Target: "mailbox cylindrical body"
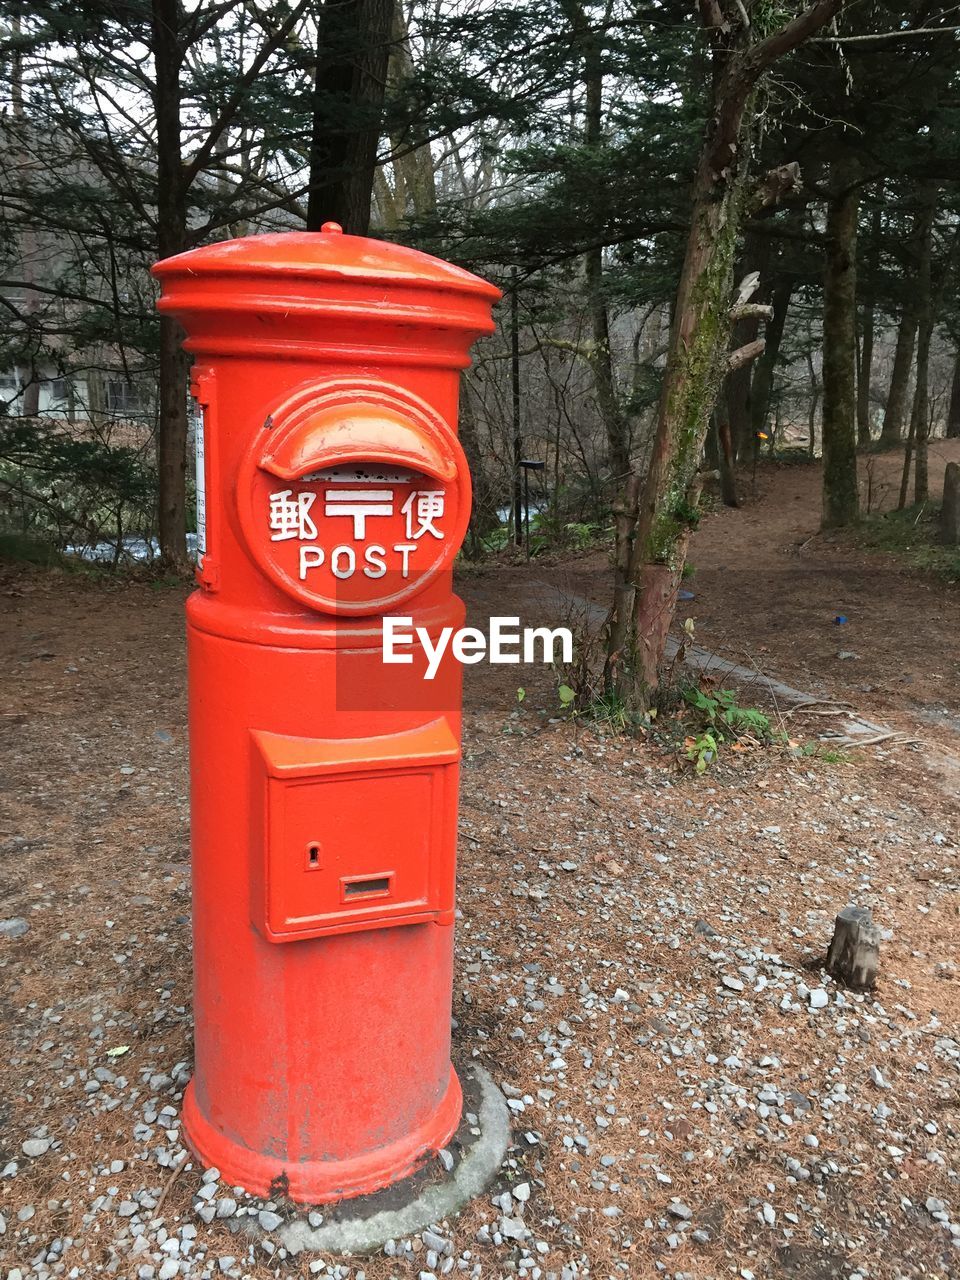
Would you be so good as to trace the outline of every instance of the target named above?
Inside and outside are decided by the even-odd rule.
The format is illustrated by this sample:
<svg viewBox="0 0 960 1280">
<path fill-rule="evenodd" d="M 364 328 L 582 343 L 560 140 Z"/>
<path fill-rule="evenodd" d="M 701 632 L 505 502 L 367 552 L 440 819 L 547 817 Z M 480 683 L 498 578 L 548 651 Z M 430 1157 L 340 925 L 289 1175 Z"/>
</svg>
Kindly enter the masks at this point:
<svg viewBox="0 0 960 1280">
<path fill-rule="evenodd" d="M 196 250 L 158 263 L 162 309 L 180 319 L 194 360 L 193 389 L 203 416 L 198 435 L 198 589 L 188 602 L 195 974 L 195 1073 L 185 1099 L 184 1128 L 191 1147 L 227 1179 L 257 1194 L 281 1193 L 315 1204 L 374 1191 L 407 1175 L 448 1140 L 458 1125 L 462 1098 L 450 1058 L 456 820 L 460 739 L 460 671 L 451 657 L 428 682 L 422 648 L 409 646 L 410 663 L 384 663 L 383 618 L 401 615 L 431 635 L 462 624 L 463 607 L 452 591 L 451 569 L 469 517 L 470 481 L 456 429 L 459 376 L 474 338 L 493 329 L 489 310 L 499 291 L 465 271 L 407 249 L 330 230 L 257 236 Z"/>
</svg>

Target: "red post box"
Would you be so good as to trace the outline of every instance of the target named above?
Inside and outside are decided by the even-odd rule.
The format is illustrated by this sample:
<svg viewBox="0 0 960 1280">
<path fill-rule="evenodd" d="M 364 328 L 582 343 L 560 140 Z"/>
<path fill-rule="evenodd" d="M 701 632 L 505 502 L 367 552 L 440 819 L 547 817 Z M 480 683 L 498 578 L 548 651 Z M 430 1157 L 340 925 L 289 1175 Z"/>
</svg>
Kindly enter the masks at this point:
<svg viewBox="0 0 960 1280">
<path fill-rule="evenodd" d="M 491 331 L 496 288 L 459 268 L 401 246 L 344 235 L 329 223 L 322 232 L 255 236 L 202 248 L 157 263 L 162 310 L 179 318 L 194 356 L 193 387 L 204 421 L 198 440 L 198 589 L 187 602 L 194 888 L 195 1074 L 184 1101 L 184 1133 L 198 1156 L 248 1191 L 315 1203 L 371 1192 L 403 1178 L 446 1143 L 458 1126 L 462 1098 L 450 1057 L 456 823 L 461 726 L 459 665 L 446 656 L 433 682 L 424 682 L 425 658 L 415 649 L 413 666 L 383 664 L 382 617 L 400 612 L 432 636 L 464 619 L 450 576 L 470 515 L 470 477 L 456 431 L 459 376 L 474 338 Z"/>
</svg>

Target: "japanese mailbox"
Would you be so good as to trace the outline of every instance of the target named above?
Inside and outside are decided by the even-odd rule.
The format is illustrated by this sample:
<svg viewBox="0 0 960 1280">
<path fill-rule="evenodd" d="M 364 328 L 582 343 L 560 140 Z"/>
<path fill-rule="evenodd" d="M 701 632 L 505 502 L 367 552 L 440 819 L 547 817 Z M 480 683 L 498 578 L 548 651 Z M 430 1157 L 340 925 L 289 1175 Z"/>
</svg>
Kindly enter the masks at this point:
<svg viewBox="0 0 960 1280">
<path fill-rule="evenodd" d="M 359 1195 L 400 1180 L 448 1141 L 458 1123 L 463 1099 L 449 1058 L 460 715 L 460 665 L 448 655 L 429 684 L 421 651 L 404 667 L 383 664 L 381 619 L 401 612 L 431 636 L 464 620 L 450 574 L 470 516 L 470 477 L 456 431 L 459 375 L 475 337 L 491 331 L 495 287 L 450 264 L 399 246 L 347 235 L 329 223 L 322 232 L 254 236 L 200 249 L 159 262 L 160 310 L 179 319 L 194 358 L 193 390 L 203 418 L 197 433 L 198 584 L 187 605 L 191 761 L 195 976 L 195 1073 L 184 1102 L 184 1129 L 191 1147 L 228 1180 L 260 1195 L 281 1191 L 306 1204 Z"/>
</svg>

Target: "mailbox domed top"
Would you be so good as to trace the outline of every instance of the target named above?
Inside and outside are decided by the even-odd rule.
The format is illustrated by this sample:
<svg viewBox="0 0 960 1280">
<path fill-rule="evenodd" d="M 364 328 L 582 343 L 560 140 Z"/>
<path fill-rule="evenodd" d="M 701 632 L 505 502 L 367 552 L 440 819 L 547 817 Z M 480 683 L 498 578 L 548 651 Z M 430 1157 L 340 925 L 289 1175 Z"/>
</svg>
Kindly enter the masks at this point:
<svg viewBox="0 0 960 1280">
<path fill-rule="evenodd" d="M 160 311 L 177 317 L 187 333 L 186 349 L 198 354 L 260 357 L 272 354 L 313 356 L 367 352 L 374 360 L 391 359 L 389 352 L 419 352 L 420 364 L 465 368 L 472 340 L 494 330 L 491 306 L 501 295 L 499 289 L 466 270 L 416 250 L 390 242 L 343 234 L 337 225 L 328 223 L 321 232 L 270 233 L 215 243 L 162 260 L 151 269 L 161 284 Z"/>
<path fill-rule="evenodd" d="M 492 303 L 501 297 L 500 289 L 462 268 L 409 247 L 387 241 L 344 234 L 337 223 L 326 223 L 320 232 L 287 232 L 262 234 L 213 243 L 161 261 L 153 267 L 153 273 L 164 283 L 176 276 L 216 275 L 234 277 L 251 275 L 292 279 L 299 278 L 411 287 L 476 295 Z"/>
</svg>

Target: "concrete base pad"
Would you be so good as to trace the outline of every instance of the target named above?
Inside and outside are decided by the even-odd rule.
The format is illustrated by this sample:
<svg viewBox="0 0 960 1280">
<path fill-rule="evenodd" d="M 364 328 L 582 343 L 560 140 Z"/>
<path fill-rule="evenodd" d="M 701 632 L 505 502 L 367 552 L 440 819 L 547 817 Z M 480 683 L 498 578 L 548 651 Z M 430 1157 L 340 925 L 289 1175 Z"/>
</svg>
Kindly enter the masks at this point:
<svg viewBox="0 0 960 1280">
<path fill-rule="evenodd" d="M 491 1183 L 503 1162 L 510 1140 L 510 1116 L 505 1100 L 488 1074 L 474 1062 L 459 1071 L 464 1094 L 464 1118 L 447 1150 L 454 1164 L 448 1172 L 439 1159 L 413 1176 L 381 1192 L 323 1207 L 323 1223 L 311 1227 L 307 1215 L 291 1218 L 271 1235 L 293 1255 L 309 1250 L 331 1254 L 368 1253 L 380 1250 L 387 1240 L 405 1238 L 458 1213 Z"/>
</svg>

